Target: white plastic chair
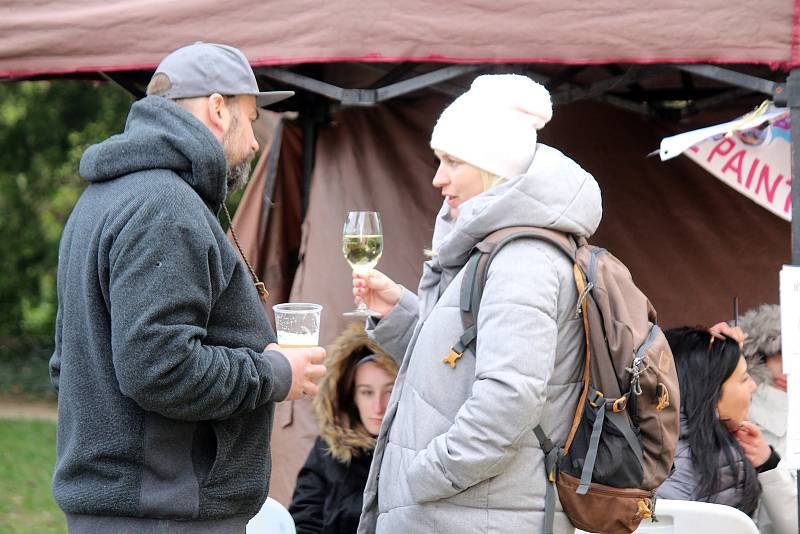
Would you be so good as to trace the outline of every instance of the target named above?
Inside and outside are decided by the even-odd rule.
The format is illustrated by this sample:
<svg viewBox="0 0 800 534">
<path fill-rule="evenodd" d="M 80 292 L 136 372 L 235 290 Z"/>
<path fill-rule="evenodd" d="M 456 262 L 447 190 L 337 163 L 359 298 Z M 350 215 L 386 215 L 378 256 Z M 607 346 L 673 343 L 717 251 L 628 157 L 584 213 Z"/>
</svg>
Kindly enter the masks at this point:
<svg viewBox="0 0 800 534">
<path fill-rule="evenodd" d="M 708 534 L 712 533 L 739 534 L 759 534 L 758 528 L 749 516 L 737 509 L 729 506 L 702 502 L 658 499 L 656 505 L 656 515 L 659 522 L 643 521 L 633 534 Z M 576 534 L 589 534 L 581 530 L 576 530 Z"/>
<path fill-rule="evenodd" d="M 296 534 L 295 525 L 293 519 L 286 508 L 278 502 L 273 499 L 268 497 L 261 509 L 248 523 L 246 529 L 246 534 Z"/>
</svg>

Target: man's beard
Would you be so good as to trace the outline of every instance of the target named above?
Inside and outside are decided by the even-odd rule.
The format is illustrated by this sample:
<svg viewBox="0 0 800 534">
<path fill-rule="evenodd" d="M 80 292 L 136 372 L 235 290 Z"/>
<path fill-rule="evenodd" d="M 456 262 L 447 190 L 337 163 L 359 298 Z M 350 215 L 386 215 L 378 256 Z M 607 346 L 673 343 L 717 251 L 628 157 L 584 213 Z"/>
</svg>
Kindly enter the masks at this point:
<svg viewBox="0 0 800 534">
<path fill-rule="evenodd" d="M 228 130 L 223 136 L 222 144 L 227 163 L 226 178 L 228 192 L 236 191 L 242 189 L 247 183 L 249 179 L 252 159 L 252 154 L 246 157 L 237 163 L 230 162 L 234 156 L 232 144 L 236 134 L 238 133 L 239 125 L 238 115 L 234 114 Z"/>
<path fill-rule="evenodd" d="M 227 188 L 229 192 L 237 191 L 245 187 L 249 179 L 252 159 L 247 157 L 246 159 L 232 166 L 228 164 L 226 175 Z"/>
</svg>

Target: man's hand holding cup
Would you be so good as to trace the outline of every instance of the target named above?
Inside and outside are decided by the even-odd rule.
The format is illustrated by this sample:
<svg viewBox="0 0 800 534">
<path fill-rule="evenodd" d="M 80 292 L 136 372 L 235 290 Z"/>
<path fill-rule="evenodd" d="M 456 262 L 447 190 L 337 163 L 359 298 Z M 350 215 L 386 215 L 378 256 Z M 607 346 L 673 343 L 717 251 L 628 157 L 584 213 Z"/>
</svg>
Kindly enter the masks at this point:
<svg viewBox="0 0 800 534">
<path fill-rule="evenodd" d="M 309 396 L 315 396 L 318 392 L 316 381 L 325 374 L 325 367 L 322 363 L 327 351 L 318 345 L 319 339 L 319 331 L 322 306 L 311 303 L 285 303 L 273 306 L 275 315 L 278 344 L 270 344 L 266 349 L 279 351 L 289 360 L 292 370 L 292 384 L 286 400 L 296 400 Z"/>
<path fill-rule="evenodd" d="M 326 369 L 323 363 L 326 353 L 325 349 L 319 346 L 315 347 L 286 348 L 274 343 L 267 346 L 267 350 L 274 350 L 282 353 L 289 361 L 292 371 L 292 383 L 288 394 L 285 400 L 297 400 L 309 396 L 315 396 L 318 392 L 318 387 L 316 383 L 325 373 Z"/>
</svg>

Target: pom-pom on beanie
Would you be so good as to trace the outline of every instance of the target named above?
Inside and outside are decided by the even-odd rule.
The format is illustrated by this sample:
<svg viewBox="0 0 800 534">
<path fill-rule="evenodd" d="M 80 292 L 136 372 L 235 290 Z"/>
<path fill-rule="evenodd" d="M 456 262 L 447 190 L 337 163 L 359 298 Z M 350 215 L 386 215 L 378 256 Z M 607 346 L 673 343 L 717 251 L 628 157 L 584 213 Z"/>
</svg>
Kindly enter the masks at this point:
<svg viewBox="0 0 800 534">
<path fill-rule="evenodd" d="M 525 76 L 512 74 L 497 75 L 483 75 L 476 78 L 468 91 L 460 96 L 443 111 L 433 130 L 430 146 L 478 168 L 504 178 L 511 178 L 527 172 L 536 151 L 537 133 L 552 117 L 552 106 L 549 93 L 545 87 Z"/>
</svg>

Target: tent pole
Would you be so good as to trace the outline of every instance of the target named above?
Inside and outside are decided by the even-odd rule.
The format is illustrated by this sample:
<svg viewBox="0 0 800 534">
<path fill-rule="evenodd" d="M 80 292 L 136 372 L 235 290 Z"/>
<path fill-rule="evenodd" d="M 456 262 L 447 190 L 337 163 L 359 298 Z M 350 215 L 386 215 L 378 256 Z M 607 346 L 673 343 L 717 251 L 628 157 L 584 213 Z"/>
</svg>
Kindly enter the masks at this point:
<svg viewBox="0 0 800 534">
<path fill-rule="evenodd" d="M 731 85 L 770 95 L 776 91 L 776 83 L 771 81 L 714 65 L 702 64 L 691 64 L 689 65 L 674 65 L 676 69 L 719 81 Z"/>
<path fill-rule="evenodd" d="M 800 265 L 800 68 L 793 68 L 790 72 L 784 89 L 776 88 L 776 100 L 786 103 L 790 110 L 791 132 L 791 195 L 792 209 L 791 232 L 791 259 L 793 265 Z M 800 517 L 800 468 L 797 472 L 798 508 L 798 517 Z"/>
<path fill-rule="evenodd" d="M 263 204 L 258 236 L 258 242 L 263 244 L 269 220 L 270 210 L 273 203 L 277 177 L 277 169 L 281 150 L 284 126 L 282 117 L 278 122 L 275 129 L 271 145 L 268 149 L 267 162 L 265 171 L 266 176 L 263 194 Z"/>
<path fill-rule="evenodd" d="M 791 132 L 791 190 L 792 212 L 791 230 L 792 252 L 792 265 L 800 265 L 800 68 L 794 68 L 790 72 L 786 85 L 787 100 L 790 110 Z M 796 479 L 798 494 L 798 517 L 800 517 L 800 467 L 796 474 Z"/>
<path fill-rule="evenodd" d="M 303 134 L 303 177 L 302 216 L 301 220 L 304 221 L 308 210 L 310 198 L 312 176 L 315 162 L 315 149 L 318 123 L 315 110 L 315 105 L 312 104 L 311 108 L 301 112 L 300 120 Z"/>
<path fill-rule="evenodd" d="M 792 265 L 800 265 L 800 68 L 794 68 L 790 72 L 786 85 L 786 100 L 790 109 L 791 131 L 791 174 L 792 220 L 791 224 L 792 260 Z"/>
<path fill-rule="evenodd" d="M 791 203 L 792 209 L 791 216 L 791 264 L 800 266 L 800 68 L 792 68 L 785 84 L 776 84 L 773 95 L 773 100 L 776 106 L 789 108 L 791 125 L 791 155 L 790 159 L 791 179 Z"/>
<path fill-rule="evenodd" d="M 791 134 L 791 195 L 792 209 L 791 232 L 791 264 L 800 267 L 800 68 L 792 68 L 785 85 L 777 85 L 774 90 L 773 99 L 777 106 L 790 108 Z M 798 493 L 797 510 L 800 518 L 800 467 L 796 473 L 797 477 L 796 481 Z"/>
</svg>

